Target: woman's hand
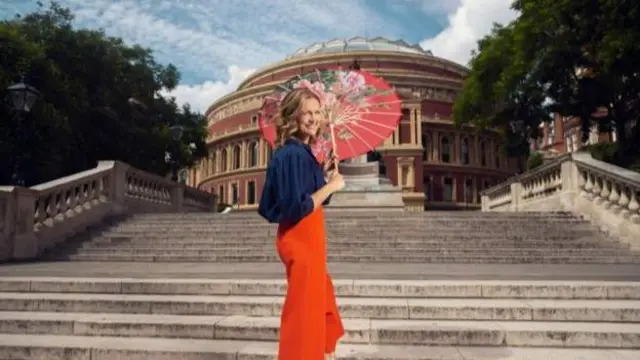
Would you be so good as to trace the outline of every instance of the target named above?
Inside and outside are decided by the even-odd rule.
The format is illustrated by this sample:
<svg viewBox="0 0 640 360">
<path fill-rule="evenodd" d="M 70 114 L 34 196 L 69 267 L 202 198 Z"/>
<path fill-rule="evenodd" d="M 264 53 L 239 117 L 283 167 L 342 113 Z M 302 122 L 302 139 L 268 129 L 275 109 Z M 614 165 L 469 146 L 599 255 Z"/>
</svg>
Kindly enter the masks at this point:
<svg viewBox="0 0 640 360">
<path fill-rule="evenodd" d="M 329 159 L 326 160 L 323 165 L 323 168 L 325 175 L 329 175 L 328 174 L 331 170 L 336 168 L 337 160 L 337 156 L 333 153 L 335 152 L 331 151 Z"/>
<path fill-rule="evenodd" d="M 342 190 L 345 186 L 345 182 L 342 175 L 339 173 L 337 169 L 333 169 L 335 170 L 331 170 L 328 174 L 328 184 L 330 187 L 332 193 L 335 192 Z"/>
</svg>

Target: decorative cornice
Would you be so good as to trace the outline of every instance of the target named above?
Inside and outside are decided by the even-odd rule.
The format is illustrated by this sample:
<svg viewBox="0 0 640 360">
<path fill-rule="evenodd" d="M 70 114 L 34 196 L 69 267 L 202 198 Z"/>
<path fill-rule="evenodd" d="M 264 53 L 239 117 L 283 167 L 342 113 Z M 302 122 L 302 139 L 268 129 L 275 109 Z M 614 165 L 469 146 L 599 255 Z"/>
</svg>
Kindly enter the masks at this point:
<svg viewBox="0 0 640 360">
<path fill-rule="evenodd" d="M 205 114 L 208 118 L 212 110 L 236 98 L 247 90 L 258 88 L 264 89 L 270 87 L 270 84 L 266 84 L 247 87 L 249 83 L 258 79 L 280 71 L 300 68 L 302 66 L 312 66 L 315 64 L 325 64 L 328 62 L 337 62 L 356 57 L 361 61 L 365 61 L 370 60 L 378 62 L 382 62 L 392 60 L 414 64 L 419 64 L 428 66 L 441 67 L 463 76 L 469 72 L 468 68 L 448 60 L 436 57 L 427 57 L 416 54 L 378 51 L 367 51 L 365 52 L 358 52 L 331 54 L 317 54 L 281 61 L 268 66 L 251 75 L 240 84 L 236 91 L 221 98 L 208 107 Z M 389 71 L 394 71 L 402 72 L 402 69 L 389 69 Z M 454 80 L 444 77 L 443 80 Z M 280 81 L 274 83 L 277 85 Z"/>
</svg>

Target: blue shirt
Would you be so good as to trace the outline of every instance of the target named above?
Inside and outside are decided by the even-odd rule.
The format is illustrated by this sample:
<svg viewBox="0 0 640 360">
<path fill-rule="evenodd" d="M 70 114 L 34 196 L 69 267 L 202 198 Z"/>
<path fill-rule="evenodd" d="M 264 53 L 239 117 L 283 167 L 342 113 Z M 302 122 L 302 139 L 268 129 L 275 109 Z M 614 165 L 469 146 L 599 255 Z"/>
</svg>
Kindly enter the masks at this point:
<svg viewBox="0 0 640 360">
<path fill-rule="evenodd" d="M 309 145 L 303 143 L 296 139 L 288 139 L 285 144 L 273 152 L 272 158 L 268 166 L 258 209 L 259 214 L 271 223 L 294 225 L 313 211 L 314 205 L 311 195 L 324 186 L 326 182 L 323 170 L 313 154 Z M 328 205 L 330 197 L 322 204 Z"/>
</svg>

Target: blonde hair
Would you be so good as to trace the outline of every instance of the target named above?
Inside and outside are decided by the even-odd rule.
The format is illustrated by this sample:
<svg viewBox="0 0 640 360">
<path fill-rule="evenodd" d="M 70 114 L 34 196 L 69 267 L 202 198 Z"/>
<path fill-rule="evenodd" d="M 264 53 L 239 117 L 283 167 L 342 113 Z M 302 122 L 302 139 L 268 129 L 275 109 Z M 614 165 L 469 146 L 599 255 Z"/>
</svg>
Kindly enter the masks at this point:
<svg viewBox="0 0 640 360">
<path fill-rule="evenodd" d="M 297 119 L 300 114 L 302 102 L 307 99 L 315 99 L 320 103 L 320 98 L 310 90 L 306 88 L 298 88 L 288 93 L 282 100 L 274 118 L 274 122 L 276 126 L 276 139 L 275 144 L 276 148 L 282 146 L 286 140 L 296 135 L 299 130 L 299 127 Z M 311 140 L 311 142 L 315 141 L 321 133 L 324 124 L 321 124 L 318 128 L 318 132 Z"/>
</svg>

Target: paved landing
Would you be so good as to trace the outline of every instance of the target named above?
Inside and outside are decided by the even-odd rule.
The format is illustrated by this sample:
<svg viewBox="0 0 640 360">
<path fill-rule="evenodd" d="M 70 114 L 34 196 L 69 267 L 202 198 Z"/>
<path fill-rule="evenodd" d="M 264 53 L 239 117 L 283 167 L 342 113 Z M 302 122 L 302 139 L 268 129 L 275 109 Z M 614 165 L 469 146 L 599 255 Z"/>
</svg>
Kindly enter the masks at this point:
<svg viewBox="0 0 640 360">
<path fill-rule="evenodd" d="M 330 263 L 329 268 L 333 278 L 366 279 L 393 279 L 416 280 L 434 279 L 497 280 L 589 280 L 614 281 L 640 281 L 640 265 L 636 264 L 612 265 L 608 264 L 570 265 L 526 264 L 405 264 L 373 263 Z M 162 278 L 211 278 L 238 279 L 243 278 L 262 279 L 281 278 L 285 275 L 281 263 L 142 263 L 120 262 L 35 262 L 4 264 L 0 265 L 0 276 L 111 277 Z"/>
</svg>

